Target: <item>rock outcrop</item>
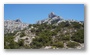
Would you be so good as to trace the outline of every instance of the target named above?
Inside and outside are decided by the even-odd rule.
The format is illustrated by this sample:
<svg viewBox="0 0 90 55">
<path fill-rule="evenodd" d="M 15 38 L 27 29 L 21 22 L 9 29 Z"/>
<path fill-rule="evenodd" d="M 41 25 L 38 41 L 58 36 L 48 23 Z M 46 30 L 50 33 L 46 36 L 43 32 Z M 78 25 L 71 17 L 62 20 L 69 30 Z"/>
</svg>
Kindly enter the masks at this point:
<svg viewBox="0 0 90 55">
<path fill-rule="evenodd" d="M 63 20 L 63 18 L 54 14 L 54 12 L 51 12 L 48 16 L 48 18 L 44 20 L 38 21 L 37 24 L 47 23 L 48 24 L 56 23 Z"/>
<path fill-rule="evenodd" d="M 5 20 L 4 23 L 4 30 L 5 34 L 8 33 L 13 33 L 15 31 L 23 30 L 25 27 L 26 29 L 29 24 L 23 23 L 19 20 L 21 19 L 17 19 L 15 20 Z"/>
<path fill-rule="evenodd" d="M 48 18 L 37 22 L 37 24 L 41 24 L 45 23 L 49 24 L 53 24 L 57 25 L 62 22 L 69 22 L 70 25 L 70 22 L 77 22 L 81 24 L 83 23 L 83 21 L 81 22 L 77 21 L 72 19 L 68 20 L 63 19 L 62 17 L 57 15 L 53 12 L 51 12 L 48 16 Z"/>
</svg>

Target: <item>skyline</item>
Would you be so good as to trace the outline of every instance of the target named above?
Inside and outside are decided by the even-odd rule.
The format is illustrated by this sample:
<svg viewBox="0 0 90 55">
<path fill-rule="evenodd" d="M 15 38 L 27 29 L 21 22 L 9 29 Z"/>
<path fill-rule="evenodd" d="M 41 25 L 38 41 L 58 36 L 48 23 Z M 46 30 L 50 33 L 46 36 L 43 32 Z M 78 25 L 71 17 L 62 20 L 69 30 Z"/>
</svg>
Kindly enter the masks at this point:
<svg viewBox="0 0 90 55">
<path fill-rule="evenodd" d="M 72 19 L 80 21 L 84 21 L 84 4 L 4 4 L 4 19 L 7 20 L 16 20 L 18 18 L 23 22 L 33 24 L 40 20 L 42 20 L 48 18 L 48 14 L 51 12 L 53 12 L 57 15 L 62 17 L 67 20 L 68 19 Z"/>
</svg>

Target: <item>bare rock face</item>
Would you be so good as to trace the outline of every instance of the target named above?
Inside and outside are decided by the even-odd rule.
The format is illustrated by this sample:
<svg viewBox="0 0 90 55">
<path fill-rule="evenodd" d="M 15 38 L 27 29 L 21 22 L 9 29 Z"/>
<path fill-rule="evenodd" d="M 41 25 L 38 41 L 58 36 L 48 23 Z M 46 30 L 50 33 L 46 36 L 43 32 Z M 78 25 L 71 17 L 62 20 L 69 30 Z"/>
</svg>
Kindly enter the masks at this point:
<svg viewBox="0 0 90 55">
<path fill-rule="evenodd" d="M 57 16 L 53 13 L 55 12 L 51 12 L 48 16 L 50 18 L 56 17 Z"/>
<path fill-rule="evenodd" d="M 24 28 L 28 28 L 26 27 L 30 24 L 22 23 L 20 19 L 15 19 L 17 20 L 5 20 L 4 23 L 4 30 L 5 34 L 8 33 L 13 33 L 15 31 L 23 30 Z"/>
<path fill-rule="evenodd" d="M 59 16 L 54 14 L 54 12 L 51 12 L 48 16 L 48 18 L 44 20 L 38 21 L 37 24 L 48 23 L 46 24 L 51 24 L 56 23 L 63 20 L 62 17 Z"/>
<path fill-rule="evenodd" d="M 21 20 L 20 19 L 16 19 L 15 22 L 21 22 Z"/>
<path fill-rule="evenodd" d="M 63 22 L 68 22 L 70 25 L 70 22 L 79 22 L 79 24 L 83 24 L 85 22 L 81 21 L 77 21 L 72 19 L 68 20 L 63 19 L 62 17 L 57 15 L 53 12 L 51 12 L 48 16 L 48 18 L 37 22 L 37 24 L 41 24 L 45 23 L 50 24 L 55 24 L 56 26 L 60 23 Z"/>
</svg>

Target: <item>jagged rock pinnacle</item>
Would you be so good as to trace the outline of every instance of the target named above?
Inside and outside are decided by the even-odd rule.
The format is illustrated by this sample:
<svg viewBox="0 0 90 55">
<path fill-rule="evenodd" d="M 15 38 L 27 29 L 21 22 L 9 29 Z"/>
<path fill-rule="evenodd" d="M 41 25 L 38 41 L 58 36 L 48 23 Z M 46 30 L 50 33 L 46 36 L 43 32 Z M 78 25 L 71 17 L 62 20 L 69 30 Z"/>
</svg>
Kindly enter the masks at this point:
<svg viewBox="0 0 90 55">
<path fill-rule="evenodd" d="M 48 16 L 50 18 L 52 18 L 56 16 L 54 13 L 55 12 L 51 12 Z"/>
<path fill-rule="evenodd" d="M 16 19 L 15 22 L 21 22 L 21 20 L 20 19 Z"/>
<path fill-rule="evenodd" d="M 63 19 L 63 18 L 57 15 L 53 12 L 52 12 L 48 15 L 48 19 L 42 20 L 37 22 L 38 24 L 47 23 L 47 24 L 60 23 Z"/>
</svg>

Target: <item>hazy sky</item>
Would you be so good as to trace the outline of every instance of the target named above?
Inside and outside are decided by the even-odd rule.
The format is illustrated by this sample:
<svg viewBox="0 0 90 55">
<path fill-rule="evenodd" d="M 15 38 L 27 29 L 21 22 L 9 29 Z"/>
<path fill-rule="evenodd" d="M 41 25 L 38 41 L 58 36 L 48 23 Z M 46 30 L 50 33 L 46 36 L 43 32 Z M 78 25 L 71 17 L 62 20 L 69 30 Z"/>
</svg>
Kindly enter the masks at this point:
<svg viewBox="0 0 90 55">
<path fill-rule="evenodd" d="M 22 20 L 20 21 L 27 23 L 31 23 L 31 24 L 35 23 L 39 20 L 45 19 L 48 18 L 48 14 L 51 12 L 54 12 L 55 14 L 60 16 L 64 18 L 65 19 L 72 19 L 80 21 L 84 21 L 84 5 L 82 4 L 5 4 L 4 7 L 4 19 L 7 20 L 14 20 L 18 18 Z"/>
</svg>

